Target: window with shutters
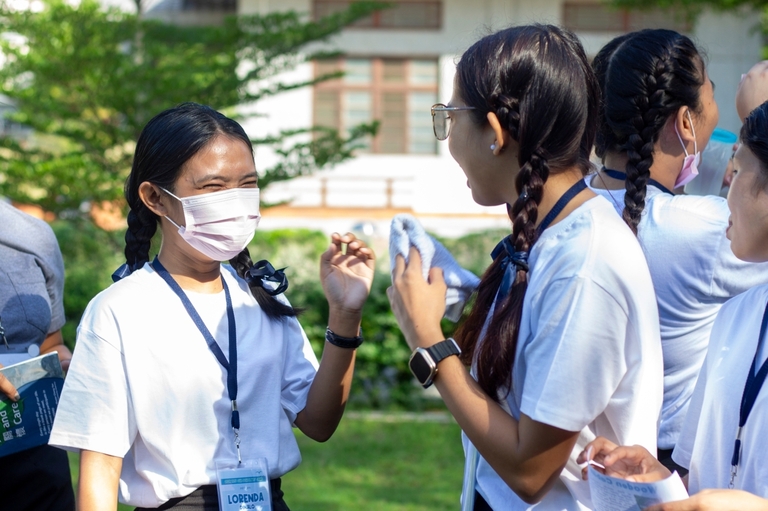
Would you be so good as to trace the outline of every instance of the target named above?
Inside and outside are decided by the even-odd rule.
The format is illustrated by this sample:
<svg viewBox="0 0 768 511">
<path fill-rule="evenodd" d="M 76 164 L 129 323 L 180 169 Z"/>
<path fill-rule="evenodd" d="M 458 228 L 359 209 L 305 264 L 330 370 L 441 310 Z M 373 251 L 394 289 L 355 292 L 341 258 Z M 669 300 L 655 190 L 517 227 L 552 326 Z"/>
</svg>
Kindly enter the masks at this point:
<svg viewBox="0 0 768 511">
<path fill-rule="evenodd" d="M 316 61 L 315 66 L 315 77 L 339 71 L 344 71 L 344 77 L 316 84 L 314 92 L 314 125 L 333 127 L 344 133 L 356 124 L 379 120 L 379 131 L 376 137 L 368 141 L 366 152 L 389 154 L 435 154 L 437 149 L 432 127 L 430 108 L 437 100 L 438 68 L 437 60 L 416 59 L 362 58 L 345 58 L 333 60 Z"/>
<path fill-rule="evenodd" d="M 654 9 L 641 11 L 616 8 L 603 3 L 565 2 L 563 6 L 563 25 L 574 32 L 630 32 L 647 28 L 661 28 L 674 30 L 683 33 L 691 31 L 692 27 L 690 23 L 683 15 L 667 10 Z"/>
<path fill-rule="evenodd" d="M 223 12 L 230 13 L 236 13 L 237 9 L 237 0 L 182 0 L 181 3 L 182 11 L 193 11 L 197 12 L 202 11 Z"/>
</svg>

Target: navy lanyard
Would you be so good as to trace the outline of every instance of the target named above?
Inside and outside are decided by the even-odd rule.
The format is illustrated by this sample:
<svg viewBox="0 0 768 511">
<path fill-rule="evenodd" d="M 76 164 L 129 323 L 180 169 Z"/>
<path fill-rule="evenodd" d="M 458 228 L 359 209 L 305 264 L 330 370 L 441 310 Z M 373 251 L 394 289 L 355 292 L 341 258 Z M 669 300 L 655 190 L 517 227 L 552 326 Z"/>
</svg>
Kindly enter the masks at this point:
<svg viewBox="0 0 768 511">
<path fill-rule="evenodd" d="M 505 266 L 503 279 L 496 296 L 506 296 L 509 292 L 515 279 L 515 275 L 518 269 L 529 271 L 528 260 L 528 252 L 516 252 L 511 241 L 511 236 L 507 236 L 497 244 L 491 254 L 492 259 L 494 260 L 505 252 L 505 259 L 502 264 Z M 562 211 L 572 199 L 587 187 L 585 180 L 581 179 L 568 189 L 559 199 L 537 228 L 537 233 L 540 235 Z"/>
<path fill-rule="evenodd" d="M 731 477 L 729 487 L 733 489 L 735 477 L 736 477 L 741 454 L 741 436 L 742 430 L 750 414 L 762 386 L 768 374 L 768 360 L 764 361 L 757 373 L 756 370 L 760 349 L 762 345 L 768 324 L 768 303 L 763 315 L 757 347 L 746 381 L 740 405 L 739 420 L 736 438 L 731 463 Z"/>
<path fill-rule="evenodd" d="M 621 172 L 603 167 L 602 170 L 605 174 L 614 179 L 625 181 L 626 179 L 626 174 Z M 652 178 L 648 178 L 648 184 L 649 184 L 657 188 L 663 192 L 671 195 L 675 194 L 670 190 Z"/>
<path fill-rule="evenodd" d="M 587 187 L 585 180 L 581 179 L 573 185 L 562 195 L 537 228 L 539 235 L 543 232 L 562 211 L 572 199 Z"/>
<path fill-rule="evenodd" d="M 182 289 L 160 262 L 156 256 L 151 265 L 180 299 L 187 312 L 203 336 L 208 346 L 218 361 L 227 371 L 227 386 L 229 397 L 231 401 L 231 425 L 234 431 L 236 447 L 239 461 L 241 461 L 239 433 L 240 423 L 236 400 L 238 388 L 237 381 L 237 339 L 235 317 L 230 292 L 222 274 L 221 280 L 225 294 L 229 335 L 229 362 L 225 357 L 221 349 L 199 315 L 189 299 Z"/>
</svg>

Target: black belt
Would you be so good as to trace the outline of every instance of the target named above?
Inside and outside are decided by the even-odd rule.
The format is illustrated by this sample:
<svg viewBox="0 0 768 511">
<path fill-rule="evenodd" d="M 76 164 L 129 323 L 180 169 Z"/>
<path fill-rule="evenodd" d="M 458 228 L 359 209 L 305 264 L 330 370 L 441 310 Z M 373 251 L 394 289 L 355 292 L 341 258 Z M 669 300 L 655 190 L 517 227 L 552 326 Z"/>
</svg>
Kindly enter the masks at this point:
<svg viewBox="0 0 768 511">
<path fill-rule="evenodd" d="M 173 509 L 180 511 L 185 511 L 186 509 L 205 510 L 209 509 L 218 511 L 219 507 L 218 494 L 216 485 L 205 485 L 198 488 L 187 496 L 170 499 L 159 507 L 155 508 L 136 508 L 135 511 L 161 511 Z M 281 478 L 277 478 L 270 480 L 271 497 L 273 504 L 273 509 L 287 509 L 287 507 L 277 507 L 278 502 L 284 505 L 283 498 L 283 493 L 281 489 Z"/>
</svg>

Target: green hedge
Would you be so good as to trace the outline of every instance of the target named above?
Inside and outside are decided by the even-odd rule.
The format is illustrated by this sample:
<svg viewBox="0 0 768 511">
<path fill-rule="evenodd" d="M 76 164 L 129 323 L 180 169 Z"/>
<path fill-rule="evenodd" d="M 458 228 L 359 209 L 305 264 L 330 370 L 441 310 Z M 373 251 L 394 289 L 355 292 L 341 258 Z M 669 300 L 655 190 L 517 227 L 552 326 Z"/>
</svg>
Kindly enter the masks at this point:
<svg viewBox="0 0 768 511">
<path fill-rule="evenodd" d="M 364 308 L 362 327 L 365 339 L 364 344 L 358 349 L 353 388 L 350 406 L 360 408 L 419 408 L 425 405 L 422 392 L 414 385 L 406 363 L 410 352 L 391 312 L 385 292 L 391 281 L 388 273 L 376 272 L 371 294 Z M 306 309 L 300 320 L 316 353 L 321 356 L 327 322 L 328 306 L 319 281 L 319 256 L 328 246 L 328 237 L 321 232 L 304 230 L 276 230 L 268 232 L 258 232 L 249 249 L 254 260 L 265 258 L 277 267 L 285 266 L 290 285 L 286 294 L 292 304 Z M 379 259 L 387 254 L 378 254 Z"/>
<path fill-rule="evenodd" d="M 391 312 L 385 291 L 391 282 L 389 273 L 376 271 L 372 292 L 365 306 L 362 327 L 366 341 L 358 350 L 354 384 L 350 404 L 351 408 L 398 409 L 423 409 L 440 405 L 415 384 L 406 365 L 410 352 Z M 91 298 L 111 284 L 111 273 L 123 262 L 124 232 L 104 232 L 87 220 L 72 219 L 54 223 L 53 227 L 60 243 L 65 262 L 66 280 L 64 303 L 68 321 L 63 330 L 65 341 L 70 347 L 74 346 L 77 325 L 84 310 Z M 286 294 L 293 305 L 306 309 L 300 320 L 318 356 L 322 351 L 328 308 L 319 280 L 319 256 L 328 246 L 328 237 L 320 232 L 301 229 L 259 231 L 249 247 L 253 260 L 267 259 L 277 268 L 285 267 L 290 284 Z M 505 232 L 493 231 L 452 239 L 441 239 L 462 265 L 480 274 L 490 261 L 489 253 Z M 446 320 L 443 325 L 446 336 L 452 332 L 454 325 Z M 381 262 L 388 254 L 377 254 Z"/>
<path fill-rule="evenodd" d="M 98 293 L 112 283 L 111 275 L 114 270 L 123 263 L 124 232 L 107 232 L 96 227 L 89 219 L 74 218 L 70 220 L 61 220 L 53 223 L 52 227 L 57 237 L 65 263 L 65 278 L 64 305 L 67 321 L 62 330 L 64 341 L 70 348 L 74 347 L 77 325 L 89 301 Z"/>
</svg>

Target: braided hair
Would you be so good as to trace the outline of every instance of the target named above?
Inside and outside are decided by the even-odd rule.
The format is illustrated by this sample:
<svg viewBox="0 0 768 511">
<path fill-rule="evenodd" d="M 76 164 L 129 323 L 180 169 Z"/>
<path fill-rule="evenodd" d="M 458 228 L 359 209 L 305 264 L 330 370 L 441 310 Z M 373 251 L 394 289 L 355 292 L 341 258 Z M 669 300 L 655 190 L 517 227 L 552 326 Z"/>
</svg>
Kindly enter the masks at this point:
<svg viewBox="0 0 768 511">
<path fill-rule="evenodd" d="M 252 145 L 250 139 L 238 123 L 209 107 L 191 102 L 182 104 L 162 112 L 149 121 L 142 131 L 137 142 L 131 172 L 126 182 L 124 191 L 129 210 L 127 218 L 128 226 L 125 237 L 126 245 L 124 251 L 129 272 L 142 267 L 149 259 L 151 240 L 156 232 L 160 218 L 147 207 L 139 196 L 139 187 L 144 182 L 149 182 L 173 192 L 175 184 L 181 174 L 183 165 L 200 151 L 217 136 L 226 136 L 244 142 L 252 152 Z M 298 311 L 269 295 L 263 288 L 251 286 L 252 293 L 269 318 L 279 318 L 296 315 Z M 246 250 L 231 261 L 241 278 L 253 264 Z"/>
<path fill-rule="evenodd" d="M 483 38 L 466 51 L 457 65 L 457 93 L 467 105 L 475 107 L 470 113 L 476 125 L 484 126 L 488 112 L 494 112 L 503 127 L 517 143 L 520 169 L 514 179 L 519 198 L 507 208 L 513 225 L 510 241 L 516 252 L 529 252 L 538 238 L 536 224 L 544 187 L 550 174 L 565 169 L 577 167 L 585 174 L 589 169 L 589 156 L 595 137 L 599 88 L 580 42 L 571 32 L 552 25 L 532 25 L 509 28 Z M 509 391 L 528 277 L 526 270 L 518 269 L 508 296 L 497 301 L 482 343 L 477 342 L 493 306 L 505 271 L 501 256 L 497 257 L 482 277 L 475 306 L 467 319 L 459 328 L 455 336 L 462 347 L 462 360 L 466 363 L 476 362 L 478 381 L 482 389 L 495 400 L 500 399 L 499 390 Z"/>
<path fill-rule="evenodd" d="M 631 32 L 615 38 L 605 45 L 593 59 L 592 66 L 596 77 L 601 87 L 601 99 L 598 114 L 598 126 L 595 143 L 595 153 L 601 159 L 605 157 L 605 153 L 607 149 L 616 145 L 614 136 L 605 118 L 605 98 L 603 94 L 604 85 L 606 80 L 606 73 L 610 60 L 617 48 L 627 40 L 637 34 L 637 32 Z"/>
<path fill-rule="evenodd" d="M 700 89 L 704 82 L 704 62 L 694 43 L 687 37 L 671 30 L 649 29 L 625 35 L 613 40 L 598 53 L 593 64 L 602 92 L 602 101 L 596 151 L 602 158 L 606 152 L 622 152 L 627 153 L 625 206 L 622 217 L 635 234 L 644 208 L 648 181 L 653 160 L 654 147 L 667 120 L 676 114 L 681 107 L 686 106 L 695 112 L 700 111 Z"/>
</svg>

